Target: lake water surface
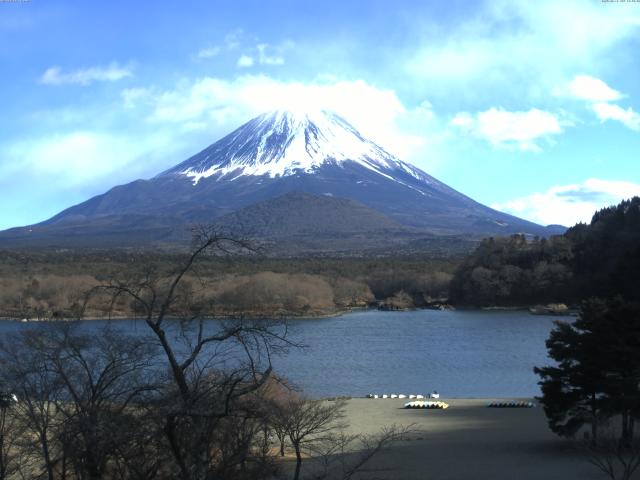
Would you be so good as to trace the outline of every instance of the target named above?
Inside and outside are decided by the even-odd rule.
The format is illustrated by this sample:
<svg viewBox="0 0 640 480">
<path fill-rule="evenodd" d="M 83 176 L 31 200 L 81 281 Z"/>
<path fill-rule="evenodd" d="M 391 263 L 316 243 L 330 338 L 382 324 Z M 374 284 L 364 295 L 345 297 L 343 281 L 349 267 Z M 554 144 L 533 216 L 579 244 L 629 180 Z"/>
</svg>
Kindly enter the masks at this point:
<svg viewBox="0 0 640 480">
<path fill-rule="evenodd" d="M 360 396 L 370 393 L 427 393 L 435 389 L 446 397 L 529 397 L 539 394 L 538 379 L 531 369 L 551 363 L 546 354 L 545 341 L 556 317 L 535 316 L 523 311 L 450 311 L 420 310 L 407 312 L 362 311 L 331 318 L 290 320 L 290 333 L 293 340 L 309 346 L 303 349 L 294 349 L 287 356 L 277 357 L 273 360 L 275 370 L 301 387 L 309 396 Z M 126 331 L 145 332 L 147 327 L 138 320 L 113 320 L 114 324 Z M 38 328 L 35 323 L 0 322 L 0 334 L 23 328 Z M 82 327 L 91 329 L 104 325 L 104 321 L 85 321 Z"/>
</svg>

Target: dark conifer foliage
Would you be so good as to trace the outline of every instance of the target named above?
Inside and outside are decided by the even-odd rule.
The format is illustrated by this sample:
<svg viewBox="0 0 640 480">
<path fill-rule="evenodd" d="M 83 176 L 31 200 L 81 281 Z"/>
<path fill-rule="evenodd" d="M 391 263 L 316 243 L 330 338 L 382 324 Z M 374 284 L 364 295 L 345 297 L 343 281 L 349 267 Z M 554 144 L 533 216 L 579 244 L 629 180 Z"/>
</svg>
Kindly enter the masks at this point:
<svg viewBox="0 0 640 480">
<path fill-rule="evenodd" d="M 590 224 L 577 224 L 562 235 L 549 238 L 526 238 L 520 234 L 506 238 L 491 238 L 484 240 L 457 270 L 451 285 L 451 300 L 455 303 L 478 305 L 515 305 L 556 302 L 576 303 L 591 296 L 612 297 L 618 294 L 629 300 L 638 299 L 640 288 L 640 197 L 635 197 L 618 205 L 603 209 L 595 213 Z"/>
<path fill-rule="evenodd" d="M 533 369 L 541 378 L 542 402 L 551 430 L 563 436 L 573 436 L 584 424 L 590 424 L 593 442 L 597 440 L 597 426 L 613 416 L 620 419 L 620 439 L 622 444 L 630 444 L 634 434 L 634 420 L 640 413 L 640 304 L 625 302 L 620 296 L 612 300 L 591 299 L 583 303 L 579 318 L 572 323 L 558 322 L 546 343 L 550 357 L 557 362 L 555 366 L 550 366 Z"/>
</svg>

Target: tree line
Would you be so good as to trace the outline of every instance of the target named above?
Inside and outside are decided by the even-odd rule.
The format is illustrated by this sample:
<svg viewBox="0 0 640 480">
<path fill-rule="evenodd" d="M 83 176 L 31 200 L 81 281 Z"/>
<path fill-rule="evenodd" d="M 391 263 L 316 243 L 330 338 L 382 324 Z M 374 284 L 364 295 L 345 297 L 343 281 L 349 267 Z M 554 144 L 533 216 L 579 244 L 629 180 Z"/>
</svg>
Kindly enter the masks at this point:
<svg viewBox="0 0 640 480">
<path fill-rule="evenodd" d="M 580 223 L 570 228 L 562 235 L 549 238 L 527 238 L 521 234 L 509 237 L 485 239 L 462 263 L 455 273 L 450 286 L 450 301 L 454 303 L 480 306 L 489 305 L 519 305 L 560 302 L 577 304 L 583 299 L 594 296 L 611 297 L 618 295 L 631 299 L 635 297 L 640 288 L 640 198 L 636 197 L 596 212 L 589 224 Z"/>
<path fill-rule="evenodd" d="M 367 258 L 271 258 L 256 254 L 249 257 L 243 255 L 233 256 L 208 255 L 198 261 L 197 269 L 188 273 L 181 285 L 189 286 L 211 302 L 211 315 L 226 316 L 241 313 L 258 317 L 332 314 L 344 310 L 374 306 L 381 302 L 396 303 L 397 298 L 403 298 L 402 306 L 406 308 L 426 306 L 431 301 L 447 298 L 449 283 L 456 265 L 456 260 L 445 261 L 422 256 Z M 156 275 L 168 275 L 180 256 L 174 253 L 111 251 L 93 251 L 33 252 L 28 254 L 6 251 L 0 253 L 0 317 L 36 319 L 77 317 L 85 290 L 119 276 L 140 277 L 152 267 Z M 134 316 L 129 303 L 120 302 L 112 315 Z M 86 316 L 100 317 L 100 308 L 83 312 Z"/>
</svg>

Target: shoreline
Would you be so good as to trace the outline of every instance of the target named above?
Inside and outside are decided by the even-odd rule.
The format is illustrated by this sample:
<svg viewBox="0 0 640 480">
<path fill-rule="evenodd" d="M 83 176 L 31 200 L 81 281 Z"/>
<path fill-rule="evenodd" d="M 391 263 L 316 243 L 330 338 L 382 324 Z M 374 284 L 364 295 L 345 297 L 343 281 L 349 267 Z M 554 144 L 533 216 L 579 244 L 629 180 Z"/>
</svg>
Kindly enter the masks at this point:
<svg viewBox="0 0 640 480">
<path fill-rule="evenodd" d="M 312 314 L 296 314 L 292 312 L 271 315 L 267 314 L 231 314 L 203 317 L 204 320 L 229 320 L 241 318 L 248 320 L 314 320 L 339 317 L 356 312 L 414 312 L 427 310 L 432 311 L 457 311 L 510 312 L 522 312 L 526 311 L 533 316 L 575 317 L 579 311 L 571 308 L 565 312 L 535 312 L 536 305 L 530 306 L 511 306 L 507 307 L 499 306 L 478 307 L 462 305 L 458 306 L 452 305 L 444 309 L 430 306 L 390 310 L 372 307 L 357 307 L 342 309 L 332 312 Z M 106 320 L 144 320 L 144 318 L 127 315 L 114 315 L 109 317 L 89 316 L 81 318 L 59 318 L 25 319 L 0 316 L 0 322 L 40 323 L 45 322 L 64 322 Z M 167 317 L 167 320 L 181 320 L 177 317 Z"/>
<path fill-rule="evenodd" d="M 316 319 L 338 317 L 352 312 L 373 310 L 377 311 L 377 309 L 356 308 L 352 309 L 344 310 L 332 313 L 326 313 L 314 315 L 298 315 L 292 314 L 270 315 L 238 315 L 231 314 L 214 316 L 205 316 L 201 318 L 204 320 L 229 320 L 242 318 L 246 320 L 293 320 Z M 114 315 L 112 316 L 87 316 L 80 318 L 54 318 L 32 319 L 25 319 L 0 316 L 0 322 L 5 321 L 9 322 L 28 323 L 65 322 L 83 321 L 138 320 L 144 321 L 146 318 L 129 315 Z M 180 320 L 180 317 L 166 317 L 165 320 Z"/>
<path fill-rule="evenodd" d="M 575 317 L 579 312 L 574 309 L 569 309 L 565 312 L 539 312 L 535 311 L 536 306 L 490 306 L 480 307 L 472 306 L 459 306 L 451 305 L 450 308 L 441 308 L 429 306 L 401 309 L 388 310 L 372 307 L 357 307 L 342 309 L 332 312 L 312 314 L 298 314 L 291 312 L 277 314 L 229 314 L 203 317 L 204 320 L 229 320 L 241 318 L 248 320 L 314 320 L 328 318 L 334 318 L 356 312 L 368 312 L 372 311 L 387 312 L 443 311 L 478 311 L 491 312 L 526 311 L 533 316 L 543 315 L 562 317 Z M 111 316 L 87 316 L 79 319 L 75 318 L 58 318 L 26 319 L 0 316 L 0 322 L 38 323 L 47 322 L 77 321 L 144 320 L 144 318 L 127 315 L 115 315 Z M 179 317 L 168 317 L 166 319 L 179 320 Z"/>
</svg>

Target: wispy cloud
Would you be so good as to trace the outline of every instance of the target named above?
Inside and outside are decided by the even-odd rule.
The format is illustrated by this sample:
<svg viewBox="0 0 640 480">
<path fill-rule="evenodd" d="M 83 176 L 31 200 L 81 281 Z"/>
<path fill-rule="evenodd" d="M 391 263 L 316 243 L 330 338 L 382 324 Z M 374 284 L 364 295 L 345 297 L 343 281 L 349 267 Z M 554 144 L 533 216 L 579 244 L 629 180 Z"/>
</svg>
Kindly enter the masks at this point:
<svg viewBox="0 0 640 480">
<path fill-rule="evenodd" d="M 215 57 L 220 54 L 221 50 L 221 47 L 217 46 L 211 46 L 209 47 L 203 48 L 198 51 L 196 55 L 197 58 L 206 59 Z"/>
<path fill-rule="evenodd" d="M 217 57 L 225 51 L 231 51 L 241 46 L 244 39 L 244 31 L 241 29 L 234 29 L 226 34 L 223 39 L 222 39 L 214 45 L 209 45 L 199 49 L 195 54 L 191 55 L 191 58 L 197 60 L 205 60 Z"/>
<path fill-rule="evenodd" d="M 138 87 L 131 88 L 125 89 L 121 91 L 121 96 L 123 100 L 125 108 L 132 108 L 136 106 L 140 100 L 148 98 L 152 91 L 152 90 L 148 88 Z"/>
<path fill-rule="evenodd" d="M 270 48 L 268 44 L 258 44 L 257 46 L 259 63 L 265 65 L 282 65 L 285 63 L 285 59 L 281 56 L 276 54 L 272 54 L 268 53 Z"/>
<path fill-rule="evenodd" d="M 467 112 L 458 113 L 449 123 L 470 135 L 487 141 L 494 146 L 503 147 L 515 146 L 524 151 L 541 151 L 537 141 L 542 138 L 547 138 L 551 135 L 556 135 L 563 132 L 563 123 L 558 116 L 550 112 L 533 108 L 527 111 L 517 111 L 513 112 L 494 107 L 474 115 Z"/>
<path fill-rule="evenodd" d="M 257 64 L 271 66 L 281 66 L 285 64 L 284 52 L 294 46 L 293 42 L 287 41 L 275 46 L 265 43 L 258 44 L 253 48 L 249 49 L 249 53 L 245 53 L 238 58 L 237 66 L 243 68 L 251 67 Z"/>
<path fill-rule="evenodd" d="M 240 68 L 248 68 L 253 66 L 254 64 L 254 58 L 248 55 L 244 54 L 238 58 L 236 65 Z"/>
<path fill-rule="evenodd" d="M 45 71 L 40 78 L 40 83 L 47 85 L 52 85 L 56 86 L 68 84 L 73 84 L 85 86 L 95 82 L 114 82 L 129 77 L 133 76 L 133 71 L 131 66 L 121 66 L 116 61 L 106 66 L 95 66 L 64 72 L 60 66 L 52 66 Z"/>
<path fill-rule="evenodd" d="M 78 130 L 60 135 L 33 136 L 28 141 L 16 142 L 5 147 L 2 152 L 3 156 L 12 160 L 8 165 L 19 170 L 28 170 L 33 177 L 45 176 L 51 179 L 61 179 L 64 186 L 77 185 L 99 178 L 114 172 L 126 165 L 146 148 L 141 143 L 124 136 L 103 132 L 84 130 Z"/>
<path fill-rule="evenodd" d="M 226 34 L 224 40 L 224 44 L 227 49 L 232 50 L 240 46 L 242 42 L 243 36 L 244 38 L 244 33 L 243 29 L 238 28 Z"/>
<path fill-rule="evenodd" d="M 505 202 L 492 205 L 493 208 L 543 224 L 559 224 L 567 226 L 571 226 L 579 222 L 589 222 L 595 211 L 604 207 L 618 203 L 622 200 L 640 195 L 640 184 L 626 181 L 607 180 L 592 178 L 582 183 L 558 186 L 554 186 L 545 191 L 518 198 Z"/>
<path fill-rule="evenodd" d="M 638 34 L 640 19 L 637 9 L 611 8 L 598 2 L 586 2 L 579 0 L 548 1 L 512 0 L 494 0 L 490 2 L 481 2 L 478 10 L 471 8 L 464 18 L 451 24 L 422 20 L 421 37 L 415 44 L 419 46 L 404 61 L 405 71 L 413 78 L 428 82 L 430 90 L 445 96 L 450 94 L 451 88 L 461 89 L 461 95 L 467 93 L 471 99 L 483 90 L 501 89 L 501 93 L 512 98 L 539 98 L 541 92 L 580 71 L 597 72 L 610 66 L 615 68 L 616 56 L 611 54 L 611 49 Z"/>
<path fill-rule="evenodd" d="M 636 112 L 630 107 L 626 109 L 623 108 L 618 105 L 604 102 L 594 103 L 592 107 L 597 116 L 602 123 L 609 120 L 619 121 L 627 127 L 635 131 L 640 131 L 640 114 Z"/>
</svg>

